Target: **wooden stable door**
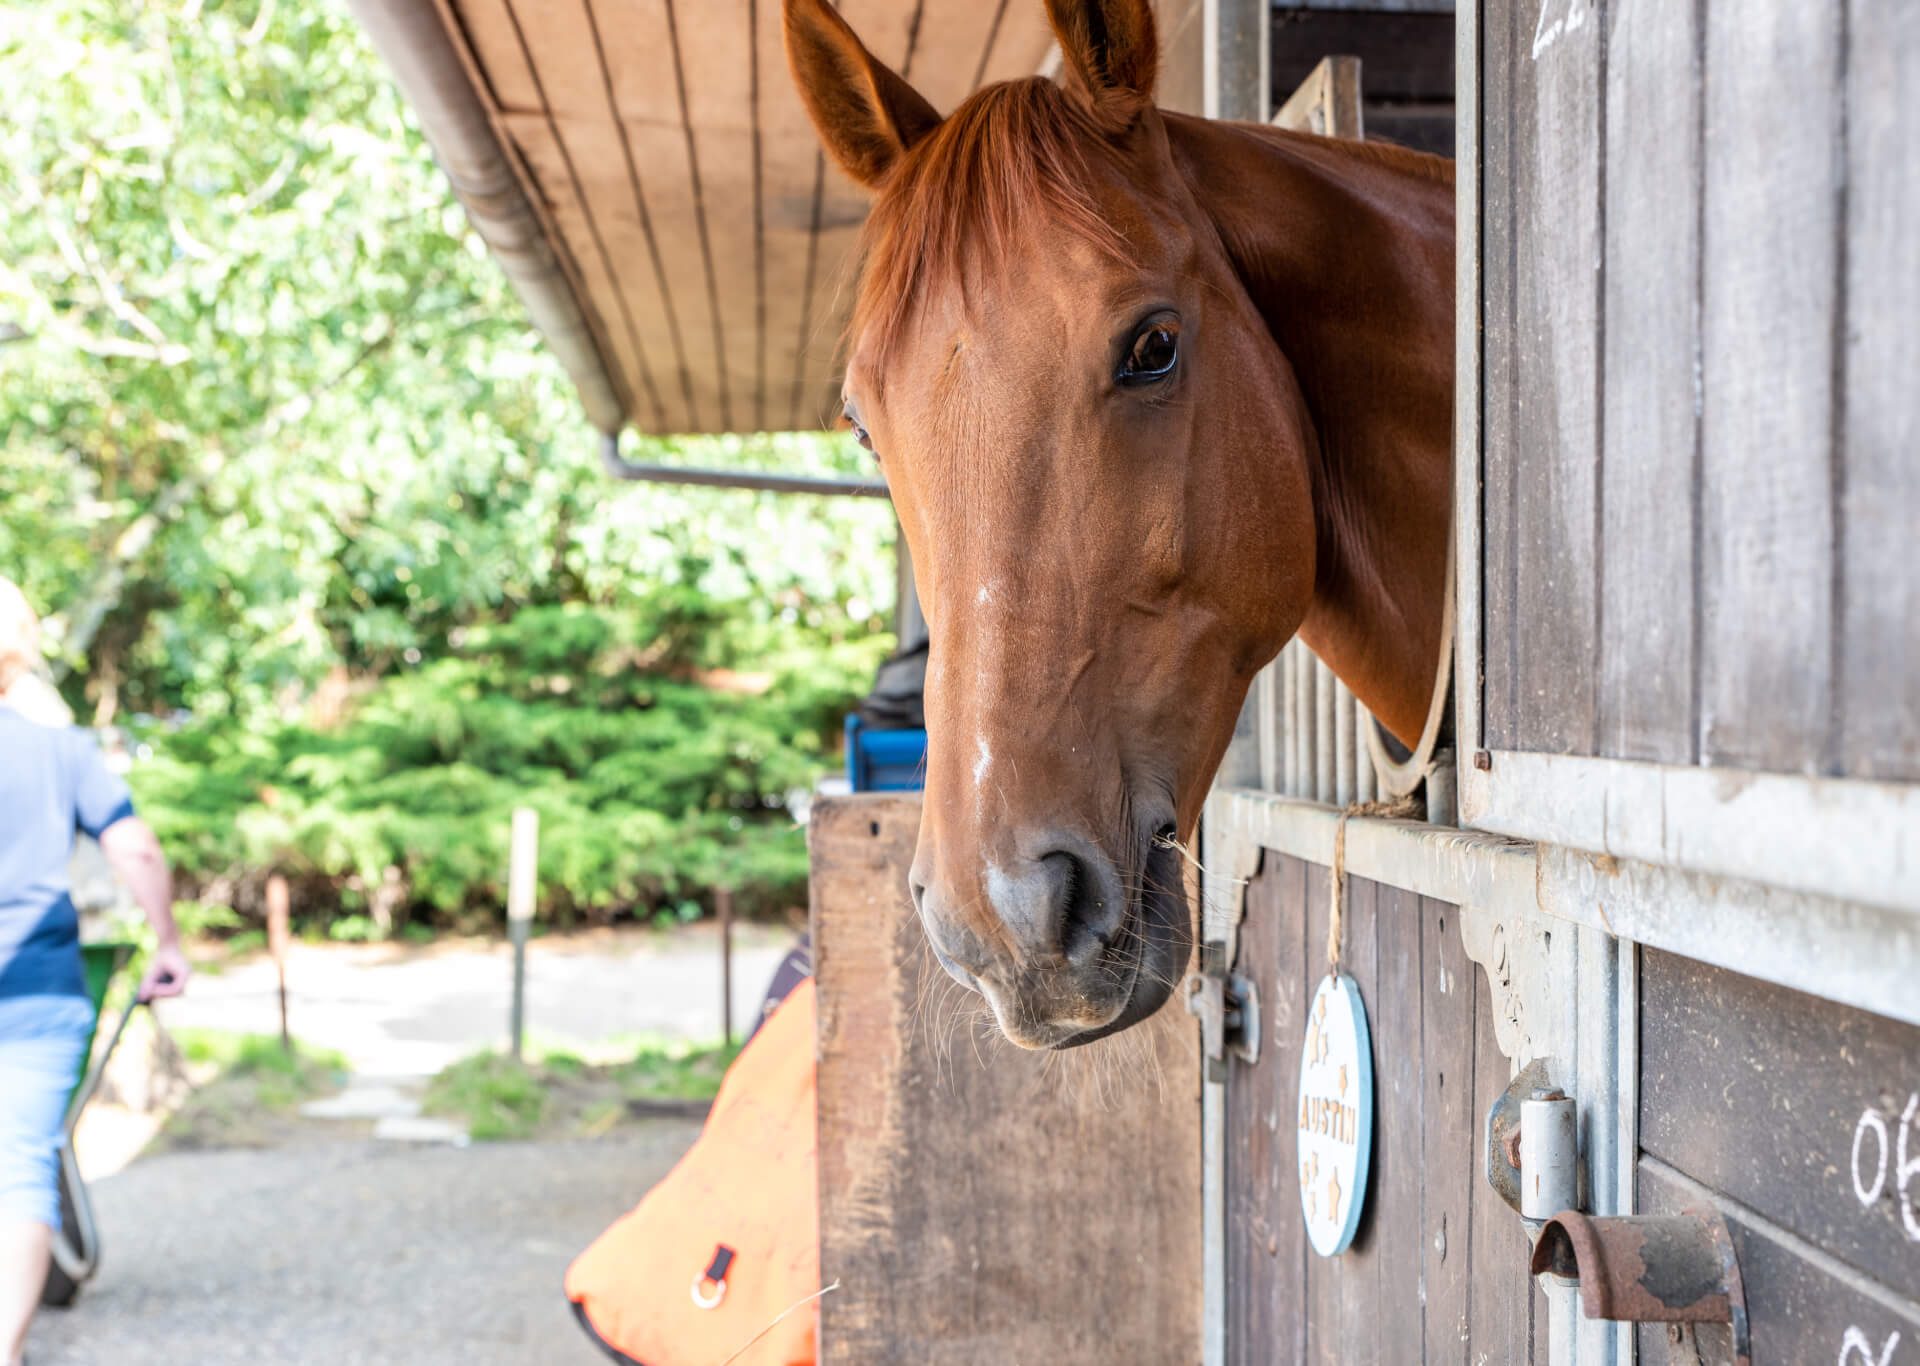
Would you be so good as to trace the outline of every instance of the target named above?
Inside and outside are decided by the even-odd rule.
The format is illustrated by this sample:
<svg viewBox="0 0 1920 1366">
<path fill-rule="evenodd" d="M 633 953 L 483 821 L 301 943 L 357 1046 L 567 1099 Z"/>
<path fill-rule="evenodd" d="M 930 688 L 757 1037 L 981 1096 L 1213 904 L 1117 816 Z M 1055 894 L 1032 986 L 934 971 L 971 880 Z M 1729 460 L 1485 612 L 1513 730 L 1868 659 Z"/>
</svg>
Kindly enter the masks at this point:
<svg viewBox="0 0 1920 1366">
<path fill-rule="evenodd" d="M 820 1359 L 824 1366 L 1192 1366 L 1200 1357 L 1201 1274 L 1197 1112 L 1198 1071 L 1192 1030 L 1183 1016 L 1168 1016 L 1158 1030 L 1065 1055 L 1025 1052 L 1003 1041 L 978 997 L 957 987 L 934 962 L 905 887 L 919 824 L 919 794 L 874 794 L 817 800 L 809 824 L 812 913 L 818 1008 L 817 1068 L 822 1281 Z"/>
<path fill-rule="evenodd" d="M 1354 1245 L 1337 1259 L 1316 1256 L 1304 1234 L 1296 1156 L 1296 1089 L 1307 1006 L 1326 968 L 1329 880 L 1327 868 L 1268 851 L 1246 893 L 1236 970 L 1255 985 L 1262 1036 L 1257 1061 L 1228 1063 L 1225 1160 L 1227 1361 L 1238 1366 L 1381 1363 L 1546 1362 L 1546 1309 L 1526 1270 L 1528 1246 L 1521 1223 L 1485 1181 L 1480 1136 L 1484 1115 L 1509 1082 L 1511 1067 L 1496 1043 L 1487 978 L 1466 955 L 1457 907 L 1359 878 L 1348 879 L 1342 966 L 1360 984 L 1374 1044 L 1375 1117 L 1369 1198 Z"/>
</svg>

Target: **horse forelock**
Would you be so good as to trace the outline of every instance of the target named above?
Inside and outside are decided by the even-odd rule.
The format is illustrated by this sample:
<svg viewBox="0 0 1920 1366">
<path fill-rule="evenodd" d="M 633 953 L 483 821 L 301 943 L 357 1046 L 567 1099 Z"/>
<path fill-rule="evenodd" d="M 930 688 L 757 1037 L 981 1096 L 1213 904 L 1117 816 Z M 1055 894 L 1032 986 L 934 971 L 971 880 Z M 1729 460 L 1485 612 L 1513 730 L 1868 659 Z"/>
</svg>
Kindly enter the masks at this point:
<svg viewBox="0 0 1920 1366">
<path fill-rule="evenodd" d="M 968 98 L 907 156 L 874 202 L 863 233 L 861 275 L 851 324 L 852 334 L 865 340 L 878 364 L 877 379 L 884 380 L 886 362 L 931 290 L 951 285 L 964 293 L 974 270 L 994 268 L 1042 223 L 1065 229 L 1115 261 L 1127 258 L 1127 242 L 1095 203 L 1091 187 L 1096 158 L 1118 158 L 1111 128 L 1102 116 L 1049 79 L 1037 77 L 989 86 Z"/>
</svg>

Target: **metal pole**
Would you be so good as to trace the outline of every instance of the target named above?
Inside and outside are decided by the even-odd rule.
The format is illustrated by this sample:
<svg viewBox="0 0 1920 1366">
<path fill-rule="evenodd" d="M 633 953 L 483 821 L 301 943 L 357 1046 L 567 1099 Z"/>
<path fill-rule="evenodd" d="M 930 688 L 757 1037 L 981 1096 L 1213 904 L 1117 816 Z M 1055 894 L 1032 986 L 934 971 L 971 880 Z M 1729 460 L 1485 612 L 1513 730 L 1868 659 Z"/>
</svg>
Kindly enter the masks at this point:
<svg viewBox="0 0 1920 1366">
<path fill-rule="evenodd" d="M 268 945 L 277 970 L 280 1031 L 283 1050 L 290 1055 L 292 1051 L 289 1023 L 286 962 L 290 938 L 290 894 L 285 877 L 277 873 L 270 876 L 266 885 L 267 927 Z"/>
<path fill-rule="evenodd" d="M 721 941 L 721 1013 L 723 1046 L 730 1046 L 733 1038 L 731 1008 L 732 895 L 730 889 L 722 887 L 715 894 Z"/>
<path fill-rule="evenodd" d="M 786 475 L 745 470 L 723 470 L 629 461 L 619 453 L 618 432 L 601 433 L 602 462 L 607 472 L 613 477 L 627 481 L 691 485 L 832 496 L 890 497 L 888 487 L 883 480 Z"/>
<path fill-rule="evenodd" d="M 1371 802 L 1377 799 L 1377 780 L 1370 746 L 1367 739 L 1368 731 L 1374 722 L 1364 705 L 1356 697 L 1351 703 L 1354 714 L 1355 731 L 1356 801 Z"/>
<path fill-rule="evenodd" d="M 507 910 L 509 931 L 513 952 L 513 971 L 510 1025 L 512 1055 L 517 1062 L 523 1058 L 525 1011 L 525 952 L 537 891 L 538 813 L 531 808 L 519 807 L 512 814 Z"/>
<path fill-rule="evenodd" d="M 1310 769 L 1311 765 L 1310 742 L 1311 679 L 1306 666 L 1306 648 L 1296 640 L 1287 646 L 1287 660 L 1293 683 L 1293 693 L 1289 719 L 1292 771 L 1287 792 L 1288 796 L 1303 797 L 1311 795 Z"/>
<path fill-rule="evenodd" d="M 1260 787 L 1267 791 L 1277 790 L 1280 771 L 1279 748 L 1282 738 L 1278 723 L 1278 688 L 1277 669 L 1270 667 L 1257 674 L 1254 686 L 1258 742 Z"/>
<path fill-rule="evenodd" d="M 1311 666 L 1315 681 L 1313 730 L 1316 762 L 1314 800 L 1331 805 L 1335 798 L 1335 753 L 1334 696 L 1335 680 L 1330 670 L 1314 655 Z"/>
<path fill-rule="evenodd" d="M 1336 679 L 1334 688 L 1336 764 L 1335 769 L 1335 804 L 1344 807 L 1356 800 L 1355 790 L 1357 786 L 1356 739 L 1354 700 L 1347 686 Z"/>
<path fill-rule="evenodd" d="M 1278 778 L 1272 790 L 1289 795 L 1294 792 L 1297 734 L 1294 715 L 1296 704 L 1297 679 L 1289 649 L 1283 648 L 1273 666 L 1280 676 L 1280 701 L 1275 723 L 1277 731 L 1280 760 Z"/>
</svg>

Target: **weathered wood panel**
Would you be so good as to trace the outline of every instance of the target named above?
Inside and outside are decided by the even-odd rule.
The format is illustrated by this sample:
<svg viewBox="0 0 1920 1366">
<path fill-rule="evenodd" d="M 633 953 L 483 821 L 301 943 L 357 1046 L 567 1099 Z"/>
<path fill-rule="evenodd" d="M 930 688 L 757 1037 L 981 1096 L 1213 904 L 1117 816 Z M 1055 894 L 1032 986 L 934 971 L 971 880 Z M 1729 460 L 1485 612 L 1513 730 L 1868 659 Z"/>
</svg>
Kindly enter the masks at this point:
<svg viewBox="0 0 1920 1366">
<path fill-rule="evenodd" d="M 1913 141 L 1920 121 L 1920 7 L 1907 0 L 1854 0 L 1848 18 L 1846 321 L 1843 497 L 1842 501 L 1844 611 L 1838 681 L 1840 770 L 1854 775 L 1920 781 L 1920 580 L 1912 548 L 1920 514 L 1920 253 L 1915 240 L 1920 218 L 1920 178 Z"/>
<path fill-rule="evenodd" d="M 1467 1180 L 1423 1179 L 1422 1262 L 1425 1305 L 1423 1361 L 1433 1366 L 1467 1363 L 1472 1339 L 1469 1318 L 1472 1187 L 1479 1158 L 1478 1117 L 1473 1108 L 1476 979 L 1480 971 L 1465 954 L 1457 907 L 1423 897 L 1419 993 L 1422 1034 L 1422 1154 L 1427 1173 L 1468 1172 Z"/>
<path fill-rule="evenodd" d="M 1304 906 L 1309 865 L 1268 853 L 1264 870 L 1248 885 L 1245 917 L 1240 930 L 1238 970 L 1255 982 L 1263 1019 L 1262 1055 L 1256 1067 L 1235 1066 L 1230 1076 L 1225 1143 L 1227 1340 L 1230 1366 L 1263 1366 L 1275 1362 L 1305 1360 L 1306 1317 L 1297 1311 L 1304 1302 L 1305 1260 L 1312 1255 L 1304 1234 L 1293 1140 L 1300 1048 L 1308 1000 Z"/>
<path fill-rule="evenodd" d="M 1469 1188 L 1469 1261 L 1467 1295 L 1471 1361 L 1521 1363 L 1535 1360 L 1536 1319 L 1544 1337 L 1545 1306 L 1541 1293 L 1527 1271 L 1529 1247 L 1521 1220 L 1484 1179 L 1483 1118 L 1511 1081 L 1513 1068 L 1497 1047 L 1491 1016 L 1493 1005 L 1485 973 L 1476 967 L 1470 975 L 1475 1017 L 1471 1114 L 1474 1119 L 1473 1170 Z M 1536 1358 L 1543 1363 L 1548 1359 L 1543 1342 Z"/>
<path fill-rule="evenodd" d="M 1516 387 L 1514 280 L 1516 251 L 1512 200 L 1517 161 L 1512 69 L 1519 5 L 1488 5 L 1480 29 L 1479 65 L 1482 79 L 1480 164 L 1483 189 L 1480 226 L 1482 310 L 1481 419 L 1482 498 L 1480 588 L 1482 603 L 1482 736 L 1489 747 L 1524 748 L 1528 739 L 1518 730 L 1515 691 L 1515 654 L 1521 636 L 1512 550 L 1518 483 L 1514 468 Z"/>
<path fill-rule="evenodd" d="M 1544 33 L 1509 24 L 1506 31 L 1504 116 L 1511 162 L 1504 213 L 1511 233 L 1511 352 L 1488 358 L 1488 365 L 1510 367 L 1511 409 L 1503 449 L 1489 451 L 1489 482 L 1506 485 L 1511 510 L 1504 540 L 1487 545 L 1490 580 L 1504 583 L 1504 612 L 1489 623 L 1515 632 L 1508 649 L 1512 676 L 1504 721 L 1529 749 L 1591 753 L 1595 721 L 1596 527 L 1599 421 L 1598 405 L 1600 146 L 1600 26 L 1583 0 L 1567 0 L 1584 22 Z"/>
<path fill-rule="evenodd" d="M 1911 249 L 1911 221 L 1920 210 L 1920 166 L 1906 144 L 1917 117 L 1920 16 L 1896 0 L 1840 5 L 1625 0 L 1509 0 L 1487 5 L 1481 30 L 1482 298 L 1485 319 L 1482 412 L 1483 735 L 1490 747 L 1906 781 L 1920 776 L 1920 569 L 1909 548 L 1920 513 L 1920 332 L 1920 254 Z"/>
<path fill-rule="evenodd" d="M 1641 953 L 1641 1149 L 1909 1298 L 1920 1299 L 1920 1029 L 1650 949 Z"/>
<path fill-rule="evenodd" d="M 1711 763 L 1784 771 L 1817 770 L 1825 747 L 1832 702 L 1833 514 L 1831 469 L 1833 340 L 1836 310 L 1838 58 L 1839 6 L 1777 3 L 1709 5 L 1706 40 L 1703 332 L 1702 561 L 1701 642 L 1703 757 Z"/>
<path fill-rule="evenodd" d="M 1370 895 L 1374 933 L 1372 1026 L 1389 1046 L 1375 1050 L 1375 1112 L 1387 1121 L 1377 1126 L 1371 1179 L 1379 1198 L 1367 1236 L 1377 1243 L 1373 1284 L 1368 1288 L 1371 1305 L 1390 1304 L 1409 1287 L 1420 1287 L 1426 1239 L 1418 1236 L 1428 1222 L 1422 1199 L 1426 1169 L 1422 1117 L 1427 1088 L 1422 1072 L 1425 1051 L 1398 1041 L 1424 1040 L 1421 992 L 1423 980 L 1422 941 L 1428 906 L 1418 895 L 1368 882 L 1360 885 Z M 1404 1312 L 1378 1316 L 1371 1357 L 1356 1354 L 1348 1360 L 1420 1363 L 1427 1327 L 1425 1315 Z M 1411 1220 L 1409 1236 L 1393 1237 L 1385 1221 Z"/>
<path fill-rule="evenodd" d="M 1062 1055 L 1024 1053 L 1004 1043 L 932 960 L 904 889 L 920 812 L 917 797 L 883 795 L 821 800 L 810 822 L 814 946 L 819 1002 L 818 1085 L 823 1282 L 842 1286 L 821 1301 L 821 1361 L 862 1366 L 959 1366 L 1022 1361 L 1110 1366 L 1112 1362 L 1193 1363 L 1200 1358 L 1199 1074 L 1191 1022 L 1175 1007 L 1156 1028 L 1123 1034 L 1103 1059 L 1094 1047 Z"/>
<path fill-rule="evenodd" d="M 1362 879 L 1349 879 L 1343 967 L 1359 982 L 1369 1010 L 1376 1072 L 1376 1125 L 1368 1206 L 1352 1249 L 1338 1259 L 1321 1259 L 1307 1245 L 1300 1216 L 1293 1115 L 1305 1004 L 1326 968 L 1327 869 L 1269 852 L 1248 893 L 1237 969 L 1256 980 L 1264 1021 L 1259 1063 L 1231 1065 L 1227 1098 L 1228 1360 L 1250 1366 L 1292 1363 L 1544 1361 L 1534 1335 L 1544 1328 L 1525 1269 L 1525 1237 L 1518 1220 L 1484 1184 L 1478 1142 L 1482 1089 L 1488 1100 L 1507 1084 L 1510 1068 L 1498 1053 L 1478 974 L 1461 947 L 1456 908 Z"/>
<path fill-rule="evenodd" d="M 1725 1212 L 1748 1304 L 1753 1366 L 1805 1366 L 1809 1363 L 1839 1362 L 1839 1366 L 1904 1366 L 1920 1336 L 1920 1305 L 1894 1295 L 1850 1266 L 1809 1256 L 1795 1241 L 1733 1209 Z M 1656 1161 L 1644 1161 L 1637 1177 L 1636 1206 L 1645 1213 L 1670 1213 L 1701 1206 L 1712 1199 L 1708 1192 Z M 1707 1329 L 1700 1336 L 1703 1366 L 1733 1366 L 1726 1329 Z M 1668 1359 L 1665 1326 L 1645 1325 L 1638 1334 L 1641 1362 L 1659 1362 Z"/>
<path fill-rule="evenodd" d="M 1609 16 L 1606 105 L 1605 306 L 1599 710 L 1598 752 L 1613 757 L 1661 761 L 1695 757 L 1693 652 L 1698 420 L 1695 384 L 1699 353 L 1699 217 L 1677 192 L 1699 184 L 1700 75 L 1694 6 L 1639 2 L 1616 5 Z"/>
</svg>

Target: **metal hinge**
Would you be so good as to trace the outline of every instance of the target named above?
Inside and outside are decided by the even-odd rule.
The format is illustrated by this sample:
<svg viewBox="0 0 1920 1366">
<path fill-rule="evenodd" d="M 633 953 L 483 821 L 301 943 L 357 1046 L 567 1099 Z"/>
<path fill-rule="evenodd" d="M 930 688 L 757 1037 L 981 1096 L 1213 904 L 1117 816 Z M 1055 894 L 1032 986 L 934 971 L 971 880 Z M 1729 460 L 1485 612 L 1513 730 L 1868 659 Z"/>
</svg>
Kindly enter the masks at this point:
<svg viewBox="0 0 1920 1366">
<path fill-rule="evenodd" d="M 1201 1021 L 1203 1051 L 1207 1060 L 1207 1081 L 1224 1082 L 1228 1057 L 1236 1057 L 1249 1064 L 1256 1063 L 1260 1054 L 1261 1036 L 1257 988 L 1247 976 L 1226 971 L 1224 942 L 1215 940 L 1202 944 L 1201 970 L 1188 978 L 1186 1008 Z"/>
</svg>

